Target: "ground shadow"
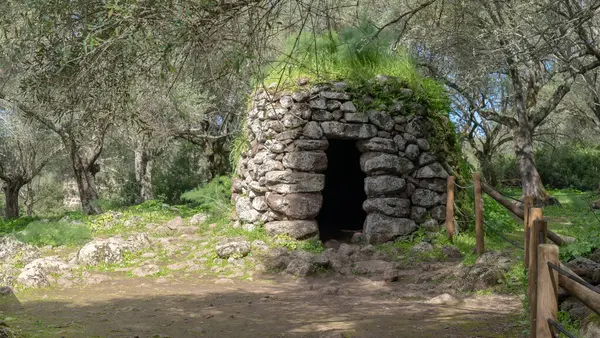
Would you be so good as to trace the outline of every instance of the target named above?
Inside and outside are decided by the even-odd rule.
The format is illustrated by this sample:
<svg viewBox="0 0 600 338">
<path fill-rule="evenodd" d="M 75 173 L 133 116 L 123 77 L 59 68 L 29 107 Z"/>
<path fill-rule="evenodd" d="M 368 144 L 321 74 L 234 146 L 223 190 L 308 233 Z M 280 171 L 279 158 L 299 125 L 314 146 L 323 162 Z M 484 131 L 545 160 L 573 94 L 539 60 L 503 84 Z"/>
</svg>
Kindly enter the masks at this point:
<svg viewBox="0 0 600 338">
<path fill-rule="evenodd" d="M 19 319 L 10 324 L 22 328 L 32 336 L 45 337 L 150 337 L 159 334 L 175 337 L 326 337 L 328 333 L 341 333 L 349 337 L 516 337 L 518 331 L 514 308 L 491 304 L 490 300 L 479 306 L 467 303 L 456 306 L 427 305 L 423 300 L 402 298 L 400 290 L 381 282 L 358 282 L 354 279 L 335 281 L 328 279 L 313 279 L 299 283 L 292 281 L 236 281 L 232 284 L 219 284 L 212 280 L 128 279 L 104 282 L 98 285 L 60 290 L 37 290 L 18 295 L 23 306 L 21 310 L 13 310 L 8 314 Z"/>
</svg>

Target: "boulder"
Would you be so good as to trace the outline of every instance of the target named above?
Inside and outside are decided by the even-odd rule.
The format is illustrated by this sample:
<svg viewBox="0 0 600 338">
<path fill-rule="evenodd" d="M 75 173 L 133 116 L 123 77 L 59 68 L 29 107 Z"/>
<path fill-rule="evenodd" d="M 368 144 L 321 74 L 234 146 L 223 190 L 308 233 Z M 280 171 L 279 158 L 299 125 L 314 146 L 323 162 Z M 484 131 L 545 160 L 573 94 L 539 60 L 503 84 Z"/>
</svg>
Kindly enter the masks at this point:
<svg viewBox="0 0 600 338">
<path fill-rule="evenodd" d="M 3 311 L 10 310 L 14 308 L 21 308 L 21 304 L 11 288 L 7 286 L 2 286 L 4 287 L 0 287 L 0 309 L 3 309 Z M 0 319 L 0 327 L 2 326 L 1 323 L 2 322 Z"/>
<path fill-rule="evenodd" d="M 406 147 L 407 142 L 406 141 L 401 135 L 395 135 L 393 139 L 394 142 L 399 151 L 404 151 Z"/>
<path fill-rule="evenodd" d="M 340 109 L 341 106 L 341 102 L 336 100 L 327 100 L 327 110 L 332 111 Z"/>
<path fill-rule="evenodd" d="M 329 143 L 327 140 L 307 140 L 301 139 L 303 140 L 298 140 L 294 141 L 294 144 L 298 149 L 311 151 L 312 150 L 327 150 Z"/>
<path fill-rule="evenodd" d="M 442 200 L 441 196 L 437 193 L 430 190 L 420 188 L 415 190 L 411 197 L 411 200 L 414 205 L 425 207 L 431 207 L 439 204 Z"/>
<path fill-rule="evenodd" d="M 317 216 L 321 208 L 323 199 L 322 195 L 319 193 L 296 193 L 284 195 L 273 193 L 268 193 L 266 196 L 266 201 L 269 207 L 274 211 L 293 219 L 311 219 Z"/>
<path fill-rule="evenodd" d="M 237 214 L 240 220 L 245 222 L 252 223 L 258 221 L 261 215 L 258 211 L 253 208 L 251 199 L 247 197 L 239 197 L 236 202 L 236 208 Z"/>
<path fill-rule="evenodd" d="M 421 179 L 419 182 L 419 187 L 421 188 L 430 190 L 442 193 L 446 192 L 447 188 L 447 180 L 441 179 Z"/>
<path fill-rule="evenodd" d="M 278 235 L 287 235 L 295 239 L 299 240 L 311 238 L 318 235 L 318 226 L 316 221 L 312 220 L 294 220 L 290 221 L 279 221 L 269 222 L 265 224 L 265 229 L 269 235 L 273 236 Z"/>
<path fill-rule="evenodd" d="M 364 181 L 365 191 L 368 197 L 376 197 L 386 195 L 390 195 L 397 194 L 403 191 L 406 185 L 406 181 L 400 177 L 394 176 L 385 175 L 381 176 L 367 177 Z"/>
<path fill-rule="evenodd" d="M 346 101 L 348 102 L 344 102 L 340 107 L 340 109 L 342 112 L 355 113 L 357 112 L 357 109 L 355 105 L 350 101 Z"/>
<path fill-rule="evenodd" d="M 369 152 L 361 154 L 360 163 L 362 171 L 369 175 L 374 175 L 386 173 L 399 174 L 409 174 L 414 168 L 413 163 L 409 160 L 396 155 L 376 152 Z"/>
<path fill-rule="evenodd" d="M 315 109 L 321 110 L 325 110 L 327 109 L 327 105 L 326 98 L 322 97 L 318 97 L 318 98 L 311 100 L 309 104 L 310 104 L 310 108 Z"/>
<path fill-rule="evenodd" d="M 387 131 L 391 131 L 394 127 L 395 123 L 389 113 L 383 111 L 371 110 L 367 112 L 369 122 L 371 123 L 380 129 Z"/>
<path fill-rule="evenodd" d="M 312 271 L 312 265 L 308 262 L 304 260 L 300 259 L 292 259 L 289 263 L 286 269 L 286 273 L 299 277 L 305 277 L 309 275 Z"/>
<path fill-rule="evenodd" d="M 398 153 L 398 149 L 395 142 L 393 140 L 385 138 L 376 137 L 371 139 L 365 140 L 358 140 L 357 145 L 358 149 L 362 152 L 372 152 L 387 153 L 396 154 Z"/>
<path fill-rule="evenodd" d="M 430 146 L 429 142 L 425 139 L 417 139 L 417 144 L 420 149 L 420 150 L 424 151 L 428 151 L 430 150 Z"/>
<path fill-rule="evenodd" d="M 323 136 L 323 132 L 319 124 L 320 123 L 318 123 L 314 121 L 310 121 L 304 126 L 303 131 L 303 136 L 304 136 L 310 139 L 321 139 Z"/>
<path fill-rule="evenodd" d="M 350 100 L 350 98 L 349 94 L 341 92 L 323 91 L 321 91 L 320 96 L 326 99 L 335 100 L 340 100 L 345 101 Z"/>
<path fill-rule="evenodd" d="M 260 212 L 263 212 L 268 210 L 268 206 L 266 201 L 266 197 L 262 196 L 258 196 L 253 199 L 252 200 L 252 205 L 254 209 Z"/>
<path fill-rule="evenodd" d="M 368 117 L 368 116 L 362 113 L 355 113 L 345 112 L 343 118 L 348 122 L 365 123 L 369 122 Z"/>
<path fill-rule="evenodd" d="M 410 217 L 412 219 L 416 222 L 420 223 L 424 221 L 426 216 L 427 210 L 426 208 L 416 206 L 412 206 L 411 208 Z"/>
<path fill-rule="evenodd" d="M 407 235 L 413 232 L 417 229 L 417 225 L 413 220 L 405 218 L 396 218 L 377 213 L 370 213 L 365 220 L 364 232 L 368 242 L 371 244 L 375 244 L 384 243 L 393 240 L 397 237 Z"/>
<path fill-rule="evenodd" d="M 368 198 L 363 204 L 363 210 L 367 213 L 380 213 L 389 216 L 402 218 L 410 215 L 410 210 L 411 204 L 410 200 L 406 199 L 398 198 Z"/>
<path fill-rule="evenodd" d="M 123 238 L 116 237 L 105 239 L 96 239 L 83 246 L 79 251 L 77 255 L 77 262 L 82 265 L 92 266 L 102 264 L 108 264 L 121 263 L 123 260 L 123 253 L 128 248 L 128 244 Z"/>
<path fill-rule="evenodd" d="M 408 145 L 407 145 L 405 150 L 404 151 L 406 157 L 412 161 L 416 160 L 419 157 L 420 151 L 418 146 L 414 144 L 410 144 Z"/>
<path fill-rule="evenodd" d="M 595 262 L 589 258 L 579 257 L 567 263 L 567 266 L 575 273 L 586 280 L 590 281 L 594 284 L 600 283 L 600 264 Z"/>
<path fill-rule="evenodd" d="M 318 192 L 324 190 L 325 176 L 321 174 L 303 173 L 284 171 L 274 171 L 268 173 L 265 175 L 266 181 L 266 185 L 269 189 L 271 191 L 283 194 L 307 192 Z"/>
<path fill-rule="evenodd" d="M 333 121 L 321 122 L 321 127 L 324 133 L 327 138 L 338 139 L 349 139 L 351 140 L 366 139 L 374 137 L 377 135 L 377 129 L 374 125 L 370 124 L 355 124 L 345 123 Z"/>
<path fill-rule="evenodd" d="M 63 261 L 57 256 L 47 256 L 47 257 L 36 259 L 25 266 L 18 278 L 18 281 L 22 284 L 29 287 L 35 287 L 46 286 L 44 285 L 37 285 L 36 276 L 47 276 L 50 274 L 59 274 L 71 270 L 71 265 Z"/>
<path fill-rule="evenodd" d="M 445 221 L 446 217 L 446 209 L 445 205 L 439 205 L 441 206 L 437 206 L 431 209 L 430 214 L 432 218 L 438 221 Z"/>
<path fill-rule="evenodd" d="M 36 247 L 22 242 L 11 236 L 2 236 L 0 239 L 0 262 L 8 262 L 16 260 L 23 264 L 26 264 L 41 256 L 41 252 Z"/>
<path fill-rule="evenodd" d="M 244 257 L 249 254 L 251 250 L 251 246 L 250 242 L 243 240 L 227 240 L 216 245 L 215 251 L 220 258 L 226 259 L 230 257 Z"/>
<path fill-rule="evenodd" d="M 445 179 L 449 176 L 447 172 L 440 163 L 436 162 L 421 168 L 417 171 L 415 176 L 417 179 L 430 178 L 440 178 Z"/>
<path fill-rule="evenodd" d="M 324 152 L 312 151 L 300 151 L 298 152 L 287 153 L 283 158 L 283 166 L 286 168 L 301 171 L 315 172 L 319 172 L 324 171 L 327 167 L 327 157 Z"/>
<path fill-rule="evenodd" d="M 297 102 L 307 102 L 310 97 L 310 93 L 305 91 L 296 91 L 290 96 Z"/>
</svg>

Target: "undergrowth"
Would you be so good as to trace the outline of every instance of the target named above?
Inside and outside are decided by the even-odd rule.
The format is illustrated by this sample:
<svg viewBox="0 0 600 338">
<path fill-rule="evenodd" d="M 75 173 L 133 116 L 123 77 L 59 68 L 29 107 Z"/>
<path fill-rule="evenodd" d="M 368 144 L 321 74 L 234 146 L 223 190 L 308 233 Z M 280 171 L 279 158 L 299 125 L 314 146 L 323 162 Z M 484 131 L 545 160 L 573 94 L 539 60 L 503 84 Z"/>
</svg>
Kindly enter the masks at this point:
<svg viewBox="0 0 600 338">
<path fill-rule="evenodd" d="M 92 235 L 90 229 L 84 224 L 76 224 L 65 222 L 51 222 L 35 221 L 30 223 L 22 230 L 15 233 L 15 236 L 21 241 L 38 246 L 44 246 L 48 245 L 55 246 L 71 246 L 83 244 L 92 239 Z"/>
<path fill-rule="evenodd" d="M 286 43 L 283 55 L 275 62 L 269 65 L 258 82 L 267 83 L 277 82 L 280 87 L 286 87 L 293 86 L 298 78 L 309 78 L 320 82 L 336 80 L 343 80 L 352 84 L 358 84 L 365 83 L 379 75 L 393 76 L 398 78 L 412 90 L 416 102 L 426 102 L 430 108 L 436 111 L 448 111 L 449 102 L 442 85 L 435 81 L 421 76 L 406 52 L 393 48 L 395 39 L 393 35 L 385 32 L 379 33 L 375 25 L 367 20 L 363 20 L 358 27 L 347 27 L 339 31 L 325 31 L 321 33 L 301 32 L 295 36 L 290 37 Z"/>
</svg>

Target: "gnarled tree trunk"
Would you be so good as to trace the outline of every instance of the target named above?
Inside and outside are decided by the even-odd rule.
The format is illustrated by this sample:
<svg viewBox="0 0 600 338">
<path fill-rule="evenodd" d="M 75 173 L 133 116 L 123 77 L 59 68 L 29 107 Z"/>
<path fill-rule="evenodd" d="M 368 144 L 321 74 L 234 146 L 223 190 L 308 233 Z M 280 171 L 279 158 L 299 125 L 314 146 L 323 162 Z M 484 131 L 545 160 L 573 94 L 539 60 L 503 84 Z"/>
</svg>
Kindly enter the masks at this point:
<svg viewBox="0 0 600 338">
<path fill-rule="evenodd" d="M 513 134 L 517 169 L 521 177 L 523 196 L 532 196 L 534 200 L 534 204 L 538 206 L 553 204 L 557 201 L 547 193 L 542 183 L 541 178 L 537 170 L 535 162 L 532 133 L 529 128 L 521 124 L 514 129 Z"/>
<path fill-rule="evenodd" d="M 20 216 L 19 203 L 19 192 L 21 188 L 24 184 L 22 180 L 16 179 L 18 180 L 5 181 L 2 186 L 5 196 L 5 217 L 10 219 L 13 218 L 17 218 Z"/>
<path fill-rule="evenodd" d="M 72 159 L 74 172 L 78 187 L 78 190 L 83 211 L 87 215 L 99 214 L 103 212 L 99 204 L 99 196 L 95 179 L 95 175 L 99 172 L 99 166 L 94 163 L 86 165 L 82 158 L 79 156 L 72 154 Z"/>
<path fill-rule="evenodd" d="M 142 202 L 154 199 L 154 194 L 152 186 L 151 177 L 152 179 L 151 173 L 153 166 L 153 161 L 152 157 L 146 150 L 142 145 L 141 145 L 136 148 L 135 153 L 135 175 L 138 186 L 140 190 L 139 193 L 139 202 Z"/>
</svg>

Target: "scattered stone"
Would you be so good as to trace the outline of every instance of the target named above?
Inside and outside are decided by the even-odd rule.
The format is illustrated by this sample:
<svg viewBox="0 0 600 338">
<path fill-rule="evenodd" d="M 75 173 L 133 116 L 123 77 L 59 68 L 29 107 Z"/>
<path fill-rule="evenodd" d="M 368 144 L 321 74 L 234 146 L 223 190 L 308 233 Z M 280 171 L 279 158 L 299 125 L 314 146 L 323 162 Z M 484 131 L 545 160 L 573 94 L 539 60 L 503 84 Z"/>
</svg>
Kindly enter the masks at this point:
<svg viewBox="0 0 600 338">
<path fill-rule="evenodd" d="M 365 241 L 364 235 L 360 232 L 355 232 L 357 233 L 354 233 L 351 239 L 351 243 L 356 244 L 363 244 Z"/>
<path fill-rule="evenodd" d="M 591 314 L 581 322 L 579 334 L 580 334 L 581 338 L 595 338 L 600 337 L 600 317 L 596 314 Z"/>
<path fill-rule="evenodd" d="M 429 219 L 427 220 L 421 224 L 421 228 L 422 228 L 427 231 L 432 232 L 439 232 L 441 229 L 441 225 L 434 219 Z"/>
<path fill-rule="evenodd" d="M 451 306 L 456 305 L 460 303 L 460 301 L 451 295 L 447 293 L 443 294 L 435 297 L 427 301 L 427 303 L 437 305 L 449 305 Z"/>
<path fill-rule="evenodd" d="M 326 248 L 330 248 L 336 250 L 338 250 L 341 244 L 340 242 L 334 239 L 329 239 L 331 240 L 327 240 L 324 244 L 325 249 Z"/>
<path fill-rule="evenodd" d="M 425 242 L 420 242 L 412 247 L 410 251 L 413 253 L 422 253 L 431 252 L 433 249 L 433 245 L 429 243 Z"/>
<path fill-rule="evenodd" d="M 309 263 L 301 259 L 294 259 L 292 260 L 291 260 L 286 269 L 286 273 L 299 277 L 305 277 L 309 275 L 312 271 L 312 265 Z"/>
<path fill-rule="evenodd" d="M 169 221 L 166 225 L 169 228 L 173 230 L 178 229 L 176 228 L 182 227 L 184 223 L 182 217 L 178 216 L 173 219 Z"/>
<path fill-rule="evenodd" d="M 131 271 L 134 276 L 139 277 L 144 277 L 154 275 L 160 272 L 160 268 L 158 265 L 153 264 L 149 264 L 136 268 Z"/>
<path fill-rule="evenodd" d="M 249 254 L 251 250 L 251 245 L 248 241 L 242 240 L 228 240 L 228 241 L 217 244 L 215 250 L 218 256 L 222 258 L 226 259 L 232 256 L 237 257 L 243 257 Z"/>
<path fill-rule="evenodd" d="M 208 214 L 204 213 L 200 213 L 193 215 L 189 222 L 189 224 L 194 225 L 199 225 L 204 223 L 208 218 Z"/>
<path fill-rule="evenodd" d="M 356 247 L 353 246 L 346 243 L 341 243 L 338 249 L 338 251 L 339 255 L 344 256 L 350 256 L 356 252 L 357 251 Z"/>
<path fill-rule="evenodd" d="M 455 247 L 450 245 L 446 245 L 442 247 L 442 253 L 446 255 L 446 257 L 453 259 L 461 259 L 463 258 L 463 254 Z"/>
</svg>

